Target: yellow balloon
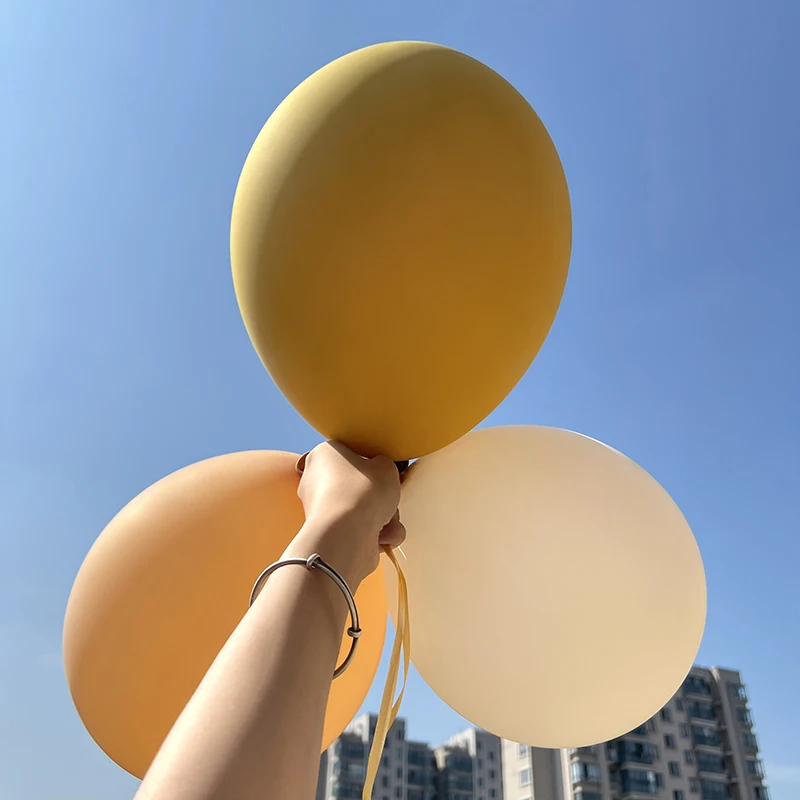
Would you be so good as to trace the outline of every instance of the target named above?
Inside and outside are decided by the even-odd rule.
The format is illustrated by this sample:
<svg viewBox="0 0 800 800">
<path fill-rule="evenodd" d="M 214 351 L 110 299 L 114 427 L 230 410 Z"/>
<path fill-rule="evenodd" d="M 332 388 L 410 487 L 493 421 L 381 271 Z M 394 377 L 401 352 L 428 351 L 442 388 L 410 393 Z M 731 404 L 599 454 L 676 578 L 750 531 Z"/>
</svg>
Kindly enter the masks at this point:
<svg viewBox="0 0 800 800">
<path fill-rule="evenodd" d="M 524 98 L 496 72 L 470 57 L 442 46 L 416 42 L 398 42 L 372 46 L 340 58 L 309 77 L 284 100 L 262 129 L 247 158 L 236 190 L 231 223 L 231 260 L 236 295 L 248 333 L 270 375 L 294 407 L 325 437 L 341 440 L 363 455 L 384 454 L 396 460 L 414 458 L 441 448 L 470 430 L 505 398 L 530 365 L 551 327 L 565 286 L 571 246 L 571 214 L 567 184 L 557 152 L 542 122 Z"/>
<path fill-rule="evenodd" d="M 63 652 L 67 680 L 73 701 L 89 733 L 109 757 L 135 777 L 143 777 L 156 752 L 231 632 L 246 612 L 253 584 L 263 568 L 279 558 L 305 519 L 297 494 L 296 455 L 273 451 L 253 451 L 224 455 L 191 465 L 160 480 L 129 503 L 108 525 L 87 555 L 69 597 L 64 628 Z M 333 743 L 361 706 L 377 670 L 383 646 L 388 614 L 379 572 L 362 582 L 356 596 L 363 631 L 352 665 L 332 684 L 325 721 L 323 749 Z M 351 640 L 343 633 L 340 662 L 348 652 Z"/>
<path fill-rule="evenodd" d="M 411 660 L 423 678 L 442 699 L 473 724 L 514 741 L 546 748 L 576 747 L 598 743 L 626 733 L 656 713 L 673 696 L 694 662 L 702 636 L 706 611 L 706 586 L 701 556 L 689 526 L 669 495 L 648 473 L 620 453 L 592 439 L 563 430 L 529 425 L 479 429 L 448 447 L 413 464 L 405 477 L 400 508 L 408 537 L 397 556 L 407 578 L 410 609 Z M 391 568 L 383 570 L 391 610 L 396 597 L 396 579 Z"/>
</svg>

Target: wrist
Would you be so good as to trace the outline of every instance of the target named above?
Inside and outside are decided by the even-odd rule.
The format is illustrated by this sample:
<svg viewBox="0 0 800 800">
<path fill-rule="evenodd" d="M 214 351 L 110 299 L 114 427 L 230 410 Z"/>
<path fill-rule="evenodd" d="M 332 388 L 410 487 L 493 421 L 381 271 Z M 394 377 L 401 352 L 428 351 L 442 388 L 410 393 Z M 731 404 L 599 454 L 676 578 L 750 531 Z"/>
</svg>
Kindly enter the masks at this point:
<svg viewBox="0 0 800 800">
<path fill-rule="evenodd" d="M 333 515 L 313 515 L 308 518 L 285 552 L 284 557 L 307 557 L 316 552 L 344 579 L 351 591 L 355 594 L 361 581 L 365 576 L 362 563 L 365 538 L 364 523 L 349 513 Z"/>
</svg>

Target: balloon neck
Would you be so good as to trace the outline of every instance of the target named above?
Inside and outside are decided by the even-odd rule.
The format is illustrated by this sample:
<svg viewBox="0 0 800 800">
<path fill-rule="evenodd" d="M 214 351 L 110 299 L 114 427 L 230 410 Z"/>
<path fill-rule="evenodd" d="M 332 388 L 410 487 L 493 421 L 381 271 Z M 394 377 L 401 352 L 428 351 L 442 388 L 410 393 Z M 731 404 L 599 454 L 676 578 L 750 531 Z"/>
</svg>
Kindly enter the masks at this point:
<svg viewBox="0 0 800 800">
<path fill-rule="evenodd" d="M 394 462 L 398 470 L 401 475 L 408 469 L 409 465 L 409 460 L 402 461 L 398 461 Z"/>
</svg>

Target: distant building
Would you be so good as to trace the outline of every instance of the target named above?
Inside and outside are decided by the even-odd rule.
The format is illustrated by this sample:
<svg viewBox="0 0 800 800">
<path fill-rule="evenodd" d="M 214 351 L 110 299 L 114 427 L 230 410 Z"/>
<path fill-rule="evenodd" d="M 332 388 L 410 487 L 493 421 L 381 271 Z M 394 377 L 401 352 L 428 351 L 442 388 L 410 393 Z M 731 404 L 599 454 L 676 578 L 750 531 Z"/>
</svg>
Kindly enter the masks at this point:
<svg viewBox="0 0 800 800">
<path fill-rule="evenodd" d="M 372 794 L 373 800 L 502 800 L 501 742 L 499 738 L 479 730 L 469 729 L 451 738 L 448 743 L 433 749 L 426 743 L 406 740 L 406 721 L 399 717 L 389 730 Z M 361 800 L 368 759 L 377 721 L 377 715 L 365 714 L 356 718 L 321 758 L 316 800 Z"/>
<path fill-rule="evenodd" d="M 505 800 L 639 800 L 650 798 L 665 800 L 769 800 L 745 687 L 738 672 L 719 668 L 695 667 L 671 701 L 655 716 L 628 734 L 601 745 L 560 751 L 534 748 L 504 740 L 503 753 Z"/>
<path fill-rule="evenodd" d="M 472 760 L 472 792 L 469 796 L 470 800 L 503 800 L 502 740 L 498 737 L 482 730 L 473 727 L 456 734 L 445 743 L 444 747 L 456 747 L 466 751 Z M 457 800 L 443 793 L 440 800 Z"/>
</svg>

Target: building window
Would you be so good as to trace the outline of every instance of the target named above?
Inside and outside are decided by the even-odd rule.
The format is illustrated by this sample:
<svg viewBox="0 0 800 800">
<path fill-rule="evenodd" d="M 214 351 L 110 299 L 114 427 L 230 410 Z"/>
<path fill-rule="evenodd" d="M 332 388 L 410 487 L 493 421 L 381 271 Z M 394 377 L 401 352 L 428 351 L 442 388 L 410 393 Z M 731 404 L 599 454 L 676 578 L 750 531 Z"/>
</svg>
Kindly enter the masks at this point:
<svg viewBox="0 0 800 800">
<path fill-rule="evenodd" d="M 496 771 L 492 769 L 493 770 L 489 770 L 489 778 L 490 780 L 494 780 L 496 777 Z"/>
<path fill-rule="evenodd" d="M 384 755 L 382 758 L 382 766 L 386 768 L 390 767 L 389 766 L 389 759 L 388 755 Z"/>
<path fill-rule="evenodd" d="M 647 728 L 648 732 L 655 732 L 656 728 L 655 720 L 651 719 L 647 721 Z"/>
<path fill-rule="evenodd" d="M 679 733 L 682 738 L 689 738 L 689 726 L 682 722 L 679 726 Z"/>
<path fill-rule="evenodd" d="M 669 770 L 669 774 L 673 776 L 680 776 L 680 767 L 678 762 L 671 761 L 668 765 Z"/>
<path fill-rule="evenodd" d="M 704 695 L 711 695 L 711 686 L 709 682 L 703 678 L 696 676 L 688 676 L 683 683 L 684 693 Z"/>
<path fill-rule="evenodd" d="M 389 780 L 388 776 L 384 775 L 383 775 L 381 779 L 381 786 L 385 788 L 389 787 Z"/>
<path fill-rule="evenodd" d="M 488 758 L 490 761 L 494 761 L 495 759 L 495 755 L 494 751 L 489 751 Z"/>
<path fill-rule="evenodd" d="M 484 764 L 483 759 L 479 758 L 477 762 L 478 766 L 478 769 L 483 769 Z"/>
<path fill-rule="evenodd" d="M 675 749 L 676 745 L 674 735 L 670 734 L 664 734 L 664 744 L 667 749 Z"/>
<path fill-rule="evenodd" d="M 768 789 L 766 787 L 756 786 L 754 788 L 755 800 L 770 800 Z"/>
<path fill-rule="evenodd" d="M 574 795 L 575 800 L 603 800 L 602 796 L 599 792 L 589 791 L 578 790 Z"/>
<path fill-rule="evenodd" d="M 755 759 L 746 759 L 746 769 L 748 774 L 760 777 L 763 777 L 763 769 L 760 761 Z"/>
<path fill-rule="evenodd" d="M 489 790 L 489 794 L 490 798 L 497 798 L 497 793 L 496 789 L 493 788 Z"/>
<path fill-rule="evenodd" d="M 530 785 L 531 781 L 531 770 L 528 768 L 519 771 L 519 786 L 525 786 Z"/>
<path fill-rule="evenodd" d="M 401 799 L 403 796 L 403 791 L 402 787 L 398 786 L 395 790 L 395 797 Z"/>
<path fill-rule="evenodd" d="M 692 740 L 695 745 L 720 746 L 720 740 L 717 732 L 715 729 L 702 726 L 697 726 L 693 725 L 691 728 Z"/>
<path fill-rule="evenodd" d="M 617 743 L 615 748 L 610 742 L 607 747 L 609 760 L 622 763 L 629 762 L 645 764 L 652 764 L 658 760 L 658 748 L 649 742 L 639 742 L 634 740 L 620 739 Z"/>
<path fill-rule="evenodd" d="M 483 745 L 482 741 L 479 738 L 476 745 L 477 749 L 477 750 L 481 750 Z"/>
<path fill-rule="evenodd" d="M 622 794 L 628 794 L 632 793 L 657 795 L 659 784 L 657 774 L 651 770 L 631 769 L 622 769 L 619 773 Z"/>
<path fill-rule="evenodd" d="M 342 763 L 337 761 L 334 765 L 334 775 L 338 776 L 342 770 L 342 766 L 346 778 L 358 780 L 362 780 L 365 778 L 366 768 L 362 762 L 352 761 Z"/>
<path fill-rule="evenodd" d="M 701 780 L 700 783 L 701 789 L 701 793 L 703 800 L 728 800 L 730 796 L 729 784 L 717 781 Z"/>
<path fill-rule="evenodd" d="M 683 711 L 684 706 L 683 705 L 683 700 L 680 698 L 676 697 L 675 700 L 675 707 L 677 711 Z"/>
<path fill-rule="evenodd" d="M 724 759 L 720 756 L 710 754 L 702 753 L 698 755 L 696 760 L 698 772 L 724 775 L 727 771 Z"/>
<path fill-rule="evenodd" d="M 478 786 L 479 788 L 483 788 L 484 784 L 484 781 L 482 777 L 478 777 Z"/>
<path fill-rule="evenodd" d="M 694 763 L 694 755 L 693 751 L 689 750 L 684 750 L 684 759 L 685 763 L 690 765 Z"/>
<path fill-rule="evenodd" d="M 688 779 L 689 791 L 696 794 L 699 790 L 698 782 L 696 778 L 691 777 Z"/>
<path fill-rule="evenodd" d="M 758 750 L 758 744 L 756 736 L 750 732 L 742 732 L 742 743 L 745 748 Z"/>
<path fill-rule="evenodd" d="M 403 775 L 403 769 L 402 767 L 398 767 L 396 773 L 398 779 L 402 779 Z"/>
<path fill-rule="evenodd" d="M 523 757 L 527 756 L 528 752 L 528 746 L 523 744 L 518 744 L 518 755 L 519 757 Z"/>
<path fill-rule="evenodd" d="M 672 722 L 672 718 L 670 710 L 666 707 L 661 709 L 660 714 L 662 721 L 668 722 Z"/>
<path fill-rule="evenodd" d="M 673 800 L 684 800 L 684 792 L 681 790 L 673 790 Z"/>
<path fill-rule="evenodd" d="M 712 721 L 716 720 L 716 716 L 712 705 L 708 703 L 693 701 L 687 703 L 687 711 L 690 718 Z"/>
<path fill-rule="evenodd" d="M 334 798 L 346 798 L 349 800 L 358 800 L 362 795 L 362 788 L 359 784 L 345 783 L 335 781 L 332 786 L 331 793 Z"/>
<path fill-rule="evenodd" d="M 747 700 L 747 694 L 744 686 L 740 684 L 733 683 L 729 683 L 728 686 L 730 696 L 734 699 L 745 701 Z"/>
<path fill-rule="evenodd" d="M 596 764 L 578 761 L 571 764 L 572 783 L 587 782 L 600 783 L 600 773 L 599 766 Z"/>
<path fill-rule="evenodd" d="M 752 718 L 751 714 L 748 709 L 741 707 L 736 707 L 736 719 L 740 724 L 750 726 L 752 725 Z"/>
</svg>

